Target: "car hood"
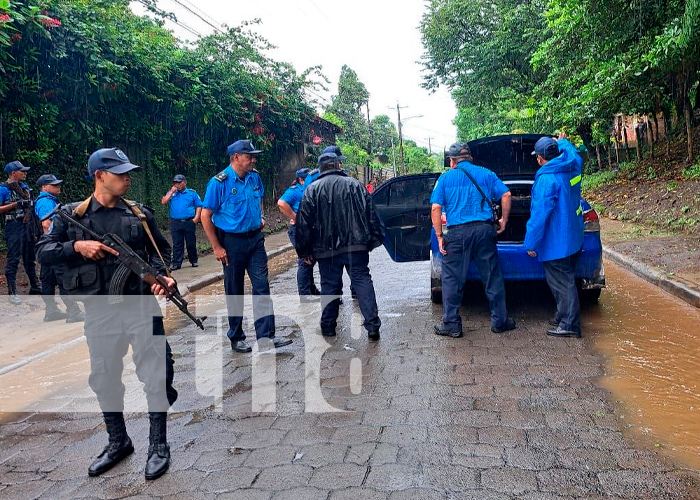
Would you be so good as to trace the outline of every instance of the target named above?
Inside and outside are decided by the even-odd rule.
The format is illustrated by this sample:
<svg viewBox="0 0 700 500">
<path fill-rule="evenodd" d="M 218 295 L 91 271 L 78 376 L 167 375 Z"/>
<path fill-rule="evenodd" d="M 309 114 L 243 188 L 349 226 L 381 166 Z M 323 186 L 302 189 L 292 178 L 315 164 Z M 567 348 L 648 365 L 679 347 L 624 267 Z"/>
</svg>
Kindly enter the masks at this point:
<svg viewBox="0 0 700 500">
<path fill-rule="evenodd" d="M 510 134 L 483 138 L 468 142 L 474 162 L 474 164 L 485 167 L 497 174 L 502 179 L 534 179 L 539 167 L 532 153 L 537 140 L 546 135 L 543 134 Z"/>
</svg>

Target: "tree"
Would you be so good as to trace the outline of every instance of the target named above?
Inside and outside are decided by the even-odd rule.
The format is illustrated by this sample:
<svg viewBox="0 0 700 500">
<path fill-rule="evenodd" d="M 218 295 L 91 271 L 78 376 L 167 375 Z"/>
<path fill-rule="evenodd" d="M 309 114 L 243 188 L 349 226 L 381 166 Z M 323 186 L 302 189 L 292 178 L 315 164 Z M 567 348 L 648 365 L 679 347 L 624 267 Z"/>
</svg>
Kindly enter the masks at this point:
<svg viewBox="0 0 700 500">
<path fill-rule="evenodd" d="M 363 108 L 367 103 L 370 95 L 363 83 L 359 81 L 357 74 L 348 65 L 343 65 L 341 71 L 338 83 L 338 94 L 332 97 L 331 104 L 326 111 L 333 113 L 344 123 L 343 139 L 347 142 L 351 142 L 366 148 L 369 142 L 369 133 L 367 120 L 363 114 Z"/>
<path fill-rule="evenodd" d="M 375 154 L 382 153 L 390 155 L 391 154 L 392 146 L 398 144 L 398 134 L 395 126 L 387 115 L 378 115 L 372 119 L 372 127 L 374 139 L 373 142 L 373 151 Z"/>
</svg>

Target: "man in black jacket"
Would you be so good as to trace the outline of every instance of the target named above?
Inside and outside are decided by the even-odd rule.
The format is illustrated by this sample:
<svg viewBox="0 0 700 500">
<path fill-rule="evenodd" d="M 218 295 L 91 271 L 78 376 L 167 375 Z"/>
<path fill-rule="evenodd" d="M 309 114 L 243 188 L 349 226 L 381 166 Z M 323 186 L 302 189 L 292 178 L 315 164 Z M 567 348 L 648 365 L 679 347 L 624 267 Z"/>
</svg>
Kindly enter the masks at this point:
<svg viewBox="0 0 700 500">
<path fill-rule="evenodd" d="M 343 267 L 349 267 L 352 286 L 356 292 L 369 340 L 379 340 L 381 322 L 379 318 L 374 288 L 368 265 L 370 251 L 381 245 L 381 232 L 379 219 L 370 195 L 361 183 L 340 169 L 337 154 L 323 153 L 318 160 L 320 175 L 305 191 L 297 214 L 295 247 L 299 256 L 310 262 L 314 259 L 318 261 L 321 278 L 322 306 L 321 331 L 324 336 L 335 336 L 342 284 Z"/>
</svg>

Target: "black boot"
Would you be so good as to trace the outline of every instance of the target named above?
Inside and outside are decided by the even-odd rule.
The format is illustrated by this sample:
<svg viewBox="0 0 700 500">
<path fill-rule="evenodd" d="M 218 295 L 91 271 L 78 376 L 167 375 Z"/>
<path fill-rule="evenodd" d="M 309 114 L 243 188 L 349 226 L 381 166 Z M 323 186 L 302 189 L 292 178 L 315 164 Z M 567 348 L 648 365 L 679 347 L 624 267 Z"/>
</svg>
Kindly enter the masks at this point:
<svg viewBox="0 0 700 500">
<path fill-rule="evenodd" d="M 17 294 L 16 288 L 16 284 L 14 283 L 9 283 L 8 281 L 8 302 L 14 305 L 18 305 L 22 303 L 21 299 L 20 298 Z"/>
<path fill-rule="evenodd" d="M 41 295 L 41 288 L 37 277 L 35 276 L 29 276 L 30 286 L 29 294 L 32 295 Z"/>
<path fill-rule="evenodd" d="M 167 413 L 163 412 L 149 412 L 150 425 L 149 444 L 148 457 L 145 469 L 145 478 L 148 480 L 153 480 L 163 475 L 169 467 L 170 455 L 169 445 L 167 443 L 167 435 L 166 431 L 167 421 Z"/>
<path fill-rule="evenodd" d="M 127 433 L 123 413 L 112 412 L 103 414 L 104 419 L 109 437 L 109 442 L 103 451 L 91 465 L 88 469 L 89 476 L 97 476 L 111 469 L 127 456 L 134 452 L 134 447 Z"/>
<path fill-rule="evenodd" d="M 48 322 L 64 319 L 66 320 L 67 314 L 63 312 L 59 309 L 54 297 L 46 295 L 42 295 L 42 298 L 45 304 L 45 315 L 43 321 Z"/>
<path fill-rule="evenodd" d="M 71 323 L 82 322 L 85 320 L 85 316 L 79 305 L 75 301 L 63 298 L 66 305 L 67 313 L 66 323 Z"/>
</svg>

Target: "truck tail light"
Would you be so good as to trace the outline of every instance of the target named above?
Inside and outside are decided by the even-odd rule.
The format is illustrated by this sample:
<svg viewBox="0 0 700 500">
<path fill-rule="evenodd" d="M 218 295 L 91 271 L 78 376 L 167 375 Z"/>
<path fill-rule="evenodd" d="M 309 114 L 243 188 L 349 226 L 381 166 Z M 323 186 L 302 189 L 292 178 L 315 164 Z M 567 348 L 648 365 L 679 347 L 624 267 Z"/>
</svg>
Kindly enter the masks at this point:
<svg viewBox="0 0 700 500">
<path fill-rule="evenodd" d="M 598 215 L 595 209 L 591 208 L 583 212 L 584 228 L 584 232 L 600 232 L 600 224 Z"/>
<path fill-rule="evenodd" d="M 442 230 L 443 234 L 447 232 L 446 218 L 446 214 L 443 212 L 441 216 L 441 218 Z"/>
</svg>

